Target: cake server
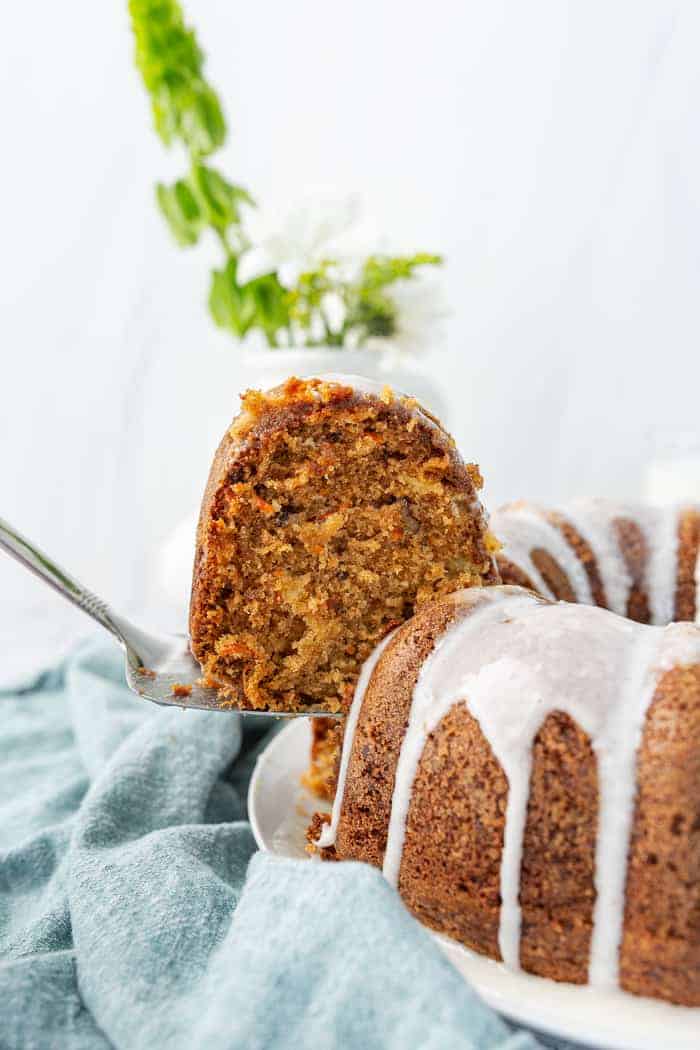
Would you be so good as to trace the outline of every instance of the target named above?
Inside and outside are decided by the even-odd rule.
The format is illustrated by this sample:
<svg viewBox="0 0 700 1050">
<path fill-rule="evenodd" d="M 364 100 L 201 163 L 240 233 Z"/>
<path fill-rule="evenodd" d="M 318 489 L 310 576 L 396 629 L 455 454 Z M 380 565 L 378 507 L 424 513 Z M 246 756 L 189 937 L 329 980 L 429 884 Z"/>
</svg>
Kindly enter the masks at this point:
<svg viewBox="0 0 700 1050">
<path fill-rule="evenodd" d="M 104 601 L 77 581 L 0 517 L 0 546 L 19 562 L 112 634 L 124 652 L 126 682 L 131 690 L 142 698 L 164 706 L 222 711 L 290 718 L 312 716 L 335 717 L 324 709 L 308 708 L 301 712 L 266 711 L 257 709 L 249 711 L 222 705 L 215 690 L 201 684 L 201 669 L 191 654 L 188 635 L 155 633 L 144 629 L 116 612 Z"/>
</svg>

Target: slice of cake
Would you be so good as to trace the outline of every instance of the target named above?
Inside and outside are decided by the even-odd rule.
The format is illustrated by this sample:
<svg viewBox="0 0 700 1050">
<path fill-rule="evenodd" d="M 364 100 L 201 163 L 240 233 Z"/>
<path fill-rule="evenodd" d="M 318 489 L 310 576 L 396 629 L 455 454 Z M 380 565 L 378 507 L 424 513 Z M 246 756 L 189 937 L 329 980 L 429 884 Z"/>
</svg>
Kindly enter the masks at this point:
<svg viewBox="0 0 700 1050">
<path fill-rule="evenodd" d="M 380 639 L 424 602 L 459 589 L 495 580 L 494 543 L 477 494 L 482 482 L 477 466 L 464 464 L 443 427 L 413 400 L 359 377 L 330 376 L 303 380 L 293 378 L 267 393 L 248 391 L 242 399 L 242 411 L 223 438 L 212 465 L 199 521 L 190 616 L 191 645 L 207 682 L 218 689 L 222 702 L 246 709 L 347 711 L 361 666 Z"/>
</svg>

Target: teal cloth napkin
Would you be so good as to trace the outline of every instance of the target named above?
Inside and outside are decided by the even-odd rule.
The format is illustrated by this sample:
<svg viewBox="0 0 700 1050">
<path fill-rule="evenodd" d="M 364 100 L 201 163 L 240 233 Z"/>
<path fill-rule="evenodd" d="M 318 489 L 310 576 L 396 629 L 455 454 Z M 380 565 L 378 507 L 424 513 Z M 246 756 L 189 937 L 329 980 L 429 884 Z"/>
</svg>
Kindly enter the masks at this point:
<svg viewBox="0 0 700 1050">
<path fill-rule="evenodd" d="M 531 1034 L 514 1031 L 478 1000 L 375 869 L 357 864 L 313 864 L 258 854 L 245 815 L 245 786 L 270 723 L 229 714 L 162 710 L 134 698 L 123 684 L 117 650 L 91 641 L 54 673 L 47 673 L 22 691 L 0 693 L 0 1041 L 2 1048 L 174 1048 L 408 1048 L 531 1050 L 539 1045 Z"/>
</svg>

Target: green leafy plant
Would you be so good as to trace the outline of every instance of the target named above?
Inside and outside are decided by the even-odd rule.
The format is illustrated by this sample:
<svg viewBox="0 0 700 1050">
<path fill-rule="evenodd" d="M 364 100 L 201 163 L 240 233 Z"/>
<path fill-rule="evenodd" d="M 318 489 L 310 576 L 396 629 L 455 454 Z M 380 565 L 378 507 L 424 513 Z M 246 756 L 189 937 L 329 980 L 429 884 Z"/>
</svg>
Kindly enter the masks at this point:
<svg viewBox="0 0 700 1050">
<path fill-rule="evenodd" d="M 204 235 L 215 236 L 223 252 L 222 267 L 212 270 L 208 305 L 215 323 L 241 339 L 254 329 L 263 333 L 269 345 L 361 345 L 396 336 L 400 325 L 399 310 L 390 288 L 398 281 L 414 281 L 422 268 L 441 264 L 439 255 L 422 253 L 406 256 L 372 255 L 350 270 L 334 257 L 314 257 L 292 282 L 281 280 L 282 270 L 271 263 L 265 270 L 243 279 L 241 261 L 254 247 L 245 229 L 245 206 L 256 206 L 247 189 L 229 180 L 207 160 L 224 143 L 228 131 L 220 101 L 203 74 L 204 56 L 191 29 L 186 26 L 177 0 L 128 0 L 135 43 L 135 60 L 151 100 L 155 129 L 167 147 L 178 141 L 186 149 L 188 173 L 171 184 L 157 184 L 156 201 L 177 243 L 184 248 L 196 245 Z"/>
</svg>

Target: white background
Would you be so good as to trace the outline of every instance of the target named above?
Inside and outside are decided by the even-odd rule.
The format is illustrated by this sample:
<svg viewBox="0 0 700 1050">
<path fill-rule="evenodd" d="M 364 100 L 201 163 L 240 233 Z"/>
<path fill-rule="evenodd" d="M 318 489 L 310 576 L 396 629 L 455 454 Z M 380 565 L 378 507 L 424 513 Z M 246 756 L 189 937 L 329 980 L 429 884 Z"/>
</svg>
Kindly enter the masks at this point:
<svg viewBox="0 0 700 1050">
<path fill-rule="evenodd" d="M 466 456 L 481 462 L 491 504 L 523 495 L 558 503 L 577 493 L 639 496 L 652 443 L 697 431 L 699 379 L 700 115 L 700 6 L 691 2 L 511 2 L 371 0 L 243 4 L 225 0 L 190 0 L 187 12 L 208 55 L 207 73 L 224 100 L 231 133 L 221 164 L 265 205 L 279 206 L 318 185 L 362 194 L 366 209 L 393 248 L 444 251 L 446 292 L 452 311 L 446 348 L 430 359 L 450 390 L 450 423 Z M 152 131 L 146 98 L 134 69 L 125 3 L 76 0 L 68 5 L 14 4 L 4 16 L 0 69 L 1 189 L 0 286 L 0 512 L 101 593 L 125 607 L 158 606 L 152 566 L 165 536 L 199 499 L 213 444 L 235 410 L 242 374 L 235 344 L 214 329 L 203 306 L 213 251 L 176 249 L 153 205 L 153 183 L 182 171 L 182 157 L 168 154 Z M 7 559 L 0 560 L 0 636 L 5 662 L 20 653 L 18 637 L 49 648 L 82 621 Z"/>
</svg>

